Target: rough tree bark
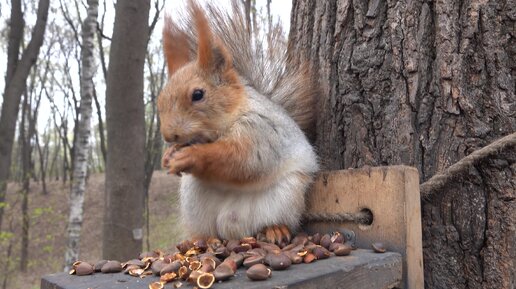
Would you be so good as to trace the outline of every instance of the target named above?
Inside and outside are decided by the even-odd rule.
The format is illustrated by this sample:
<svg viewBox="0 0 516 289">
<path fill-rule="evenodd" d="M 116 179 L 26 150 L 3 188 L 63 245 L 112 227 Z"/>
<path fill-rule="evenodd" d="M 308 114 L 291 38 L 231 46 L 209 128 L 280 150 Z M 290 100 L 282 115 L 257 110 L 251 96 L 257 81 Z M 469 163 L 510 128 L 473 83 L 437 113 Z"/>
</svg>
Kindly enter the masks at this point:
<svg viewBox="0 0 516 289">
<path fill-rule="evenodd" d="M 110 53 L 106 94 L 106 119 L 108 143 L 107 147 L 105 212 L 103 230 L 103 258 L 123 260 L 133 257 L 135 253 L 141 251 L 142 246 L 144 215 L 144 185 L 145 131 L 143 93 L 143 76 L 145 56 L 149 30 L 148 24 L 150 4 L 149 0 L 135 0 L 131 1 L 118 1 L 116 5 L 116 14 Z"/>
<path fill-rule="evenodd" d="M 21 41 L 23 37 L 24 23 L 20 0 L 13 0 L 11 3 L 11 22 L 9 34 L 8 49 L 8 58 L 7 69 L 2 108 L 0 116 L 0 158 L 0 230 L 2 225 L 3 213 L 3 203 L 5 200 L 6 187 L 10 172 L 11 158 L 17 118 L 22 94 L 26 89 L 26 80 L 31 68 L 36 61 L 41 46 L 43 42 L 49 6 L 49 0 L 39 0 L 36 23 L 33 29 L 30 42 L 21 54 L 21 59 L 19 54 Z"/>
<path fill-rule="evenodd" d="M 319 115 L 315 142 L 325 169 L 338 169 L 368 165 L 409 164 L 419 169 L 422 183 L 467 155 L 516 130 L 516 98 L 515 94 L 516 58 L 516 0 L 417 1 L 352 1 L 340 0 L 320 1 L 300 0 L 293 2 L 289 47 L 293 61 L 308 61 L 318 73 L 322 91 L 318 105 Z M 425 283 L 428 288 L 513 288 L 515 280 L 514 247 L 515 233 L 514 221 L 516 192 L 515 180 L 514 147 L 471 168 L 470 174 L 439 191 L 423 205 L 424 254 L 425 258 Z"/>
<path fill-rule="evenodd" d="M 67 248 L 65 254 L 65 263 L 64 272 L 69 271 L 73 263 L 78 260 L 79 254 L 79 247 L 83 216 L 83 207 L 87 173 L 88 161 L 88 152 L 90 148 L 91 124 L 92 110 L 92 100 L 94 93 L 94 85 L 93 80 L 96 70 L 94 54 L 94 39 L 96 30 L 98 10 L 98 0 L 88 0 L 87 16 L 82 23 L 81 70 L 81 95 L 77 138 L 75 145 L 73 159 L 73 177 L 69 200 L 70 211 L 68 222 L 68 239 Z"/>
</svg>

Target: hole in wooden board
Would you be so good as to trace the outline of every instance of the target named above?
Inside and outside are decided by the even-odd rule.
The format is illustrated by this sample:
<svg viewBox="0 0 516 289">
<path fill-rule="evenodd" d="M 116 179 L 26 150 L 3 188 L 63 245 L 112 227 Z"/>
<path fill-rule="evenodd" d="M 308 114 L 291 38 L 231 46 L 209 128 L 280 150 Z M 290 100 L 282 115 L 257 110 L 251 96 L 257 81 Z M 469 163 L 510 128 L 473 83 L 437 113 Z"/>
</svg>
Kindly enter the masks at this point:
<svg viewBox="0 0 516 289">
<path fill-rule="evenodd" d="M 368 208 L 362 208 L 360 211 L 360 213 L 365 215 L 366 216 L 365 220 L 366 221 L 359 224 L 358 225 L 359 229 L 364 230 L 368 230 L 371 228 L 374 221 L 374 216 L 372 211 Z"/>
</svg>

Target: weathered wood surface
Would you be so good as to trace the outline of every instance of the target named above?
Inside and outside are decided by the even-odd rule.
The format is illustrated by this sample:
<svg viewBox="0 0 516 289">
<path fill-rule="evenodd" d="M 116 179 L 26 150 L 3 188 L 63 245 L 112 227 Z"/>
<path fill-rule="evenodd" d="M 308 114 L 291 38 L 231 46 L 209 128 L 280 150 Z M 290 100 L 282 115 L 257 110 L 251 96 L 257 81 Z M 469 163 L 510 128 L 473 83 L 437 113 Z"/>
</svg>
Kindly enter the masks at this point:
<svg viewBox="0 0 516 289">
<path fill-rule="evenodd" d="M 394 288 L 398 287 L 402 279 L 402 260 L 400 254 L 392 252 L 382 254 L 374 253 L 369 250 L 359 249 L 352 252 L 351 256 L 335 257 L 324 260 L 320 260 L 310 264 L 304 264 L 294 265 L 284 271 L 273 271 L 271 278 L 265 281 L 255 282 L 249 280 L 245 275 L 245 271 L 240 268 L 235 277 L 229 281 L 216 284 L 212 287 L 217 289 L 237 288 L 330 288 L 367 289 Z M 148 284 L 160 279 L 156 277 L 147 277 L 142 279 L 121 273 L 113 274 L 105 274 L 99 273 L 89 276 L 77 276 L 64 273 L 43 276 L 40 289 L 148 289 Z M 182 288 L 192 288 L 193 286 L 183 282 Z M 170 284 L 164 288 L 172 288 Z"/>
<path fill-rule="evenodd" d="M 312 191 L 307 198 L 307 208 L 309 212 L 338 213 L 342 212 L 357 213 L 364 209 L 370 210 L 373 215 L 373 222 L 369 225 L 350 223 L 313 223 L 306 226 L 307 231 L 312 233 L 336 231 L 343 228 L 355 231 L 357 246 L 363 248 L 369 248 L 373 242 L 383 242 L 389 250 L 401 253 L 403 257 L 403 263 L 404 281 L 406 288 L 413 289 L 423 288 L 423 265 L 421 215 L 419 187 L 419 175 L 415 168 L 404 166 L 391 166 L 389 167 L 380 167 L 321 172 L 316 180 Z"/>
</svg>

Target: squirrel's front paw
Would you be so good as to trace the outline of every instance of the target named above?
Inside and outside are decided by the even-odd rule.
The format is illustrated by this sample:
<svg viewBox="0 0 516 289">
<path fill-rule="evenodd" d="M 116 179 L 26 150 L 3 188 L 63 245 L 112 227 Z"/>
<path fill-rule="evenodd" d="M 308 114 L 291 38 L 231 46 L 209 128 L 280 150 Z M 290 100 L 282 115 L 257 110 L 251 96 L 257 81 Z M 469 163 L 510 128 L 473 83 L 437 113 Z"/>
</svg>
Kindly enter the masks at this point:
<svg viewBox="0 0 516 289">
<path fill-rule="evenodd" d="M 166 148 L 163 154 L 162 159 L 162 167 L 167 169 L 169 168 L 169 164 L 175 152 L 176 153 L 178 150 L 178 145 L 173 144 Z"/>
<path fill-rule="evenodd" d="M 185 147 L 173 153 L 172 157 L 168 163 L 169 174 L 175 174 L 180 175 L 181 172 L 190 172 L 195 164 L 195 155 L 191 147 Z"/>
</svg>

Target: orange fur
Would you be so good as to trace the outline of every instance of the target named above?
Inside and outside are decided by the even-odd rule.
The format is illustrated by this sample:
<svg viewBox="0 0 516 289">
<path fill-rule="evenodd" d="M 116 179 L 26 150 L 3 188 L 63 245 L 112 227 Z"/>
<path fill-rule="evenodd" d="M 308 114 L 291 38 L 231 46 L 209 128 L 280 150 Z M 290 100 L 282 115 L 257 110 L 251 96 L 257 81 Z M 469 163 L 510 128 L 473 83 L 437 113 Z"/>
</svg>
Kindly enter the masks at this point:
<svg viewBox="0 0 516 289">
<path fill-rule="evenodd" d="M 212 143 L 196 145 L 184 148 L 175 153 L 173 157 L 169 162 L 169 173 L 178 173 L 183 171 L 191 173 L 195 176 L 203 180 L 229 183 L 238 185 L 239 184 L 254 182 L 259 176 L 245 174 L 246 170 L 243 169 L 250 153 L 250 141 L 240 139 L 239 141 L 226 140 L 222 140 Z"/>
<path fill-rule="evenodd" d="M 190 58 L 188 40 L 186 34 L 177 28 L 170 19 L 167 18 L 170 16 L 165 16 L 165 25 L 163 31 L 163 46 L 165 57 L 167 62 L 168 74 L 169 76 L 173 74 L 180 68 L 189 62 Z"/>
<path fill-rule="evenodd" d="M 164 50 L 170 76 L 169 81 L 158 98 L 158 107 L 160 114 L 162 135 L 167 142 L 185 144 L 192 141 L 203 143 L 216 141 L 223 134 L 239 115 L 245 111 L 246 99 L 243 86 L 239 79 L 239 75 L 232 66 L 231 57 L 224 46 L 218 40 L 213 38 L 213 34 L 207 20 L 200 7 L 194 1 L 190 1 L 190 12 L 196 26 L 198 36 L 197 59 L 189 60 L 188 45 L 184 33 L 180 32 L 169 19 L 164 29 Z M 192 100 L 192 92 L 197 89 L 201 89 L 204 93 L 204 100 L 195 103 Z"/>
</svg>

